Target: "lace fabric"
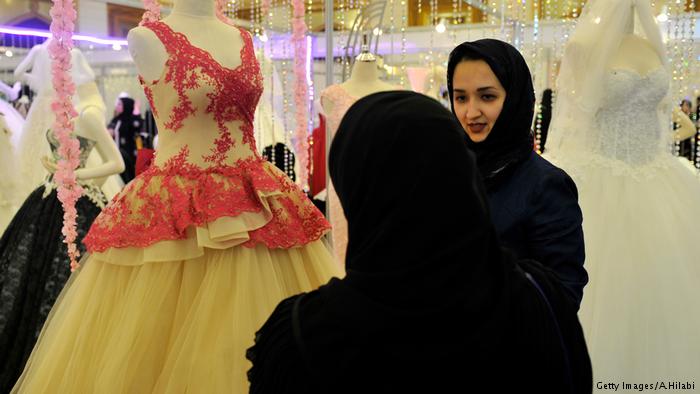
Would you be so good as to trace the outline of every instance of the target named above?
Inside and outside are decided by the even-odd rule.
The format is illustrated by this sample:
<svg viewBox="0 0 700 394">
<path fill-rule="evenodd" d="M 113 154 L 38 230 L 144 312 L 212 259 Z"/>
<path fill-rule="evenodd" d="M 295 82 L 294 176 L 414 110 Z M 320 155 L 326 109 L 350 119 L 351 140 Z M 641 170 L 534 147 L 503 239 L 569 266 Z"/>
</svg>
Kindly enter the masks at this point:
<svg viewBox="0 0 700 394">
<path fill-rule="evenodd" d="M 236 245 L 252 247 L 260 243 L 270 248 L 288 248 L 305 245 L 320 238 L 331 227 L 298 187 L 258 154 L 253 133 L 254 112 L 262 91 L 262 78 L 250 35 L 239 28 L 244 44 L 240 52 L 241 64 L 234 68 L 224 67 L 206 51 L 191 44 L 185 35 L 174 31 L 163 22 L 150 22 L 143 25 L 155 33 L 164 45 L 169 56 L 162 77 L 158 80 L 150 82 L 140 79 L 151 105 L 159 131 L 159 146 L 152 166 L 132 182 L 114 199 L 97 219 L 84 241 L 90 252 L 108 252 L 110 248 L 156 247 L 166 241 L 206 239 L 206 246 L 222 249 Z"/>
<path fill-rule="evenodd" d="M 332 237 L 334 254 L 338 262 L 344 265 L 348 238 L 348 233 L 347 222 L 341 205 L 332 183 L 329 184 L 328 205 L 332 230 Z M 328 128 L 333 138 L 337 130 L 343 117 L 347 111 L 358 99 L 350 95 L 348 92 L 338 85 L 331 85 L 321 92 L 322 99 L 329 100 L 333 105 L 331 113 L 327 115 Z"/>
</svg>

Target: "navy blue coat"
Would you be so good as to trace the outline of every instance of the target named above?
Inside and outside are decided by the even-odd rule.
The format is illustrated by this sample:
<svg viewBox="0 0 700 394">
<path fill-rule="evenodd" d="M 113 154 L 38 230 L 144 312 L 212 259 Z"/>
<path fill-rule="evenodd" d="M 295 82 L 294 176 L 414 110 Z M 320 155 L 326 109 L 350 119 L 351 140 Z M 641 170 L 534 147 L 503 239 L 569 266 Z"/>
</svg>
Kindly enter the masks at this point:
<svg viewBox="0 0 700 394">
<path fill-rule="evenodd" d="M 492 219 L 503 245 L 516 254 L 519 258 L 535 260 L 550 268 L 557 274 L 576 304 L 580 305 L 584 287 L 588 281 L 588 276 L 584 266 L 585 255 L 582 225 L 582 215 L 578 202 L 578 193 L 575 183 L 564 171 L 553 165 L 539 155 L 533 152 L 528 159 L 518 164 L 506 178 L 488 191 Z"/>
</svg>

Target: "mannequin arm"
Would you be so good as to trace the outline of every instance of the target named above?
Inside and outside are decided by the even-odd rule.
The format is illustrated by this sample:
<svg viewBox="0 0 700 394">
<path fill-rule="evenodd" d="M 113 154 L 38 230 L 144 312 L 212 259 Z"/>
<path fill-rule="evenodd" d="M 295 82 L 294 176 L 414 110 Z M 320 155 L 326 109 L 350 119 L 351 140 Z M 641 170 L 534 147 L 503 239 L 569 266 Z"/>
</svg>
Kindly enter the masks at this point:
<svg viewBox="0 0 700 394">
<path fill-rule="evenodd" d="M 101 110 L 95 107 L 89 107 L 82 113 L 76 121 L 76 128 L 81 136 L 96 141 L 96 148 L 105 162 L 102 164 L 94 167 L 84 168 L 76 170 L 76 175 L 78 179 L 84 180 L 104 177 L 123 172 L 125 168 L 123 160 L 114 142 L 110 137 L 104 126 L 104 116 Z"/>
<path fill-rule="evenodd" d="M 34 58 L 39 48 L 38 44 L 31 49 L 27 55 L 14 70 L 14 75 L 17 80 L 24 81 L 27 74 L 27 70 L 31 69 L 34 62 Z"/>
<path fill-rule="evenodd" d="M 12 93 L 12 88 L 8 85 L 2 81 L 0 81 L 0 93 L 2 93 L 8 96 Z M 14 100 L 9 100 L 12 101 Z"/>
<path fill-rule="evenodd" d="M 695 135 L 696 131 L 695 126 L 690 118 L 677 107 L 674 107 L 673 114 L 673 119 L 676 124 L 679 125 L 679 128 L 675 130 L 674 136 L 675 140 L 684 140 L 691 137 Z"/>
<path fill-rule="evenodd" d="M 17 82 L 11 87 L 5 83 L 1 81 L 0 82 L 0 93 L 4 94 L 7 97 L 8 101 L 14 101 L 18 98 L 19 94 L 20 89 L 21 91 L 21 86 L 20 82 Z"/>
</svg>

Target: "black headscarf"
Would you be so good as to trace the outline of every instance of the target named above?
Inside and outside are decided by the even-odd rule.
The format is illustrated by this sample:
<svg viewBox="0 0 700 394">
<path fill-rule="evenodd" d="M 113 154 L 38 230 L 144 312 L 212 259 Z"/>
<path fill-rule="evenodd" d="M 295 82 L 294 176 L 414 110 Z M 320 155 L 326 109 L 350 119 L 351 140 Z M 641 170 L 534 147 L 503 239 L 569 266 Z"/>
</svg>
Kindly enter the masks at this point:
<svg viewBox="0 0 700 394">
<path fill-rule="evenodd" d="M 453 77 L 457 65 L 464 60 L 484 60 L 490 67 L 506 91 L 506 96 L 503 108 L 489 135 L 483 142 L 475 143 L 466 135 L 467 143 L 476 155 L 478 168 L 488 188 L 498 183 L 502 176 L 510 172 L 515 164 L 528 158 L 533 152 L 533 135 L 531 129 L 534 112 L 535 98 L 531 75 L 527 64 L 517 49 L 507 43 L 492 39 L 484 39 L 471 42 L 465 42 L 455 48 L 450 54 L 447 71 L 448 90 L 452 109 L 454 113 L 453 96 Z"/>
<path fill-rule="evenodd" d="M 552 113 L 552 99 L 553 93 L 552 89 L 547 89 L 543 90 L 542 98 L 540 106 L 540 111 L 539 116 L 541 117 L 540 120 L 540 150 L 543 154 L 545 151 L 546 143 L 548 135 L 548 131 L 551 123 Z"/>
<path fill-rule="evenodd" d="M 119 137 L 117 142 L 120 152 L 125 163 L 125 171 L 121 174 L 122 180 L 126 183 L 130 182 L 135 176 L 135 167 L 137 152 L 137 147 L 136 140 L 143 126 L 143 121 L 141 117 L 133 114 L 135 106 L 135 101 L 127 97 L 121 97 L 120 100 L 123 107 L 123 111 L 112 119 L 108 127 L 115 130 L 115 134 Z"/>
<path fill-rule="evenodd" d="M 116 116 L 119 119 L 128 120 L 134 117 L 133 113 L 135 106 L 135 100 L 131 98 L 126 97 L 122 97 L 118 99 L 121 101 L 123 109 L 121 113 Z"/>
<path fill-rule="evenodd" d="M 251 393 L 319 392 L 323 393 L 448 392 L 493 388 L 493 377 L 512 379 L 498 387 L 537 387 L 541 393 L 564 385 L 561 343 L 542 300 L 520 273 L 512 257 L 501 250 L 489 217 L 484 186 L 478 176 L 474 156 L 467 148 L 460 125 L 437 101 L 422 95 L 406 91 L 378 93 L 361 99 L 350 108 L 341 123 L 330 150 L 330 173 L 348 221 L 349 240 L 346 263 L 347 275 L 342 279 L 334 279 L 317 291 L 283 301 L 259 333 L 256 345 L 247 356 L 253 361 Z M 582 332 L 568 325 L 563 328 L 582 343 Z M 556 309 L 569 298 L 560 291 L 553 300 Z M 578 324 L 574 310 L 569 308 L 567 316 Z M 284 335 L 292 336 L 297 345 L 288 345 Z M 558 286 L 558 281 L 544 278 L 543 283 Z M 294 349 L 298 349 L 302 362 L 294 361 Z"/>
</svg>

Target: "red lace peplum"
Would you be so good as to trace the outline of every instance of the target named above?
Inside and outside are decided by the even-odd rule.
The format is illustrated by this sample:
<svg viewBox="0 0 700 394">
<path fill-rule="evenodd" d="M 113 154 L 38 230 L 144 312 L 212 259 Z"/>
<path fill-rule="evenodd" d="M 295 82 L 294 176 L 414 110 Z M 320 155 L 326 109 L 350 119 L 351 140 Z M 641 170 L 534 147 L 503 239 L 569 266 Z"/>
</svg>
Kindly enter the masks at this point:
<svg viewBox="0 0 700 394">
<path fill-rule="evenodd" d="M 95 221 L 84 241 L 90 252 L 123 257 L 122 251 L 139 249 L 143 261 L 154 261 L 161 257 L 149 257 L 149 249 L 167 250 L 167 260 L 204 247 L 223 248 L 239 245 L 252 248 L 260 244 L 270 248 L 290 248 L 307 244 L 318 239 L 330 229 L 330 225 L 299 188 L 273 165 L 260 157 L 255 146 L 252 123 L 254 111 L 262 91 L 262 79 L 249 34 L 240 29 L 244 44 L 241 50 L 241 65 L 233 69 L 224 67 L 207 52 L 192 45 L 185 36 L 174 31 L 162 21 L 143 25 L 153 31 L 164 44 L 169 55 L 163 75 L 159 80 L 151 82 L 141 81 L 152 108 L 159 130 L 159 146 L 152 166 L 133 181 L 109 204 Z M 188 251 L 178 254 L 178 248 L 185 244 Z"/>
</svg>

